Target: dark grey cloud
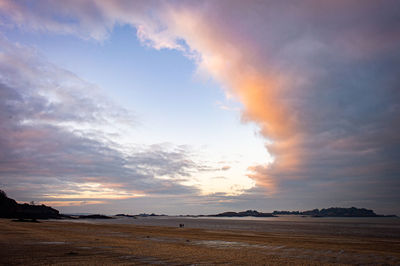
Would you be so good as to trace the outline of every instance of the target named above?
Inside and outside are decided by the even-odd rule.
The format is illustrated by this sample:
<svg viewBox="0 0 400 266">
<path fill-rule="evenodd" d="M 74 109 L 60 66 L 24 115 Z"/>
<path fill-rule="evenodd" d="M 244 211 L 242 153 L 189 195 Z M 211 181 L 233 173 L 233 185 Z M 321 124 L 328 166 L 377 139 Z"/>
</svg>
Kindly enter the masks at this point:
<svg viewBox="0 0 400 266">
<path fill-rule="evenodd" d="M 234 15 L 225 15 L 215 12 L 214 24 L 220 24 L 217 14 L 224 18 L 225 29 L 236 20 L 244 20 L 237 28 L 232 27 L 231 35 L 249 41 L 237 42 L 245 51 L 249 44 L 253 48 L 248 54 L 254 67 L 278 75 L 287 75 L 293 79 L 283 91 L 279 98 L 288 110 L 288 118 L 296 127 L 292 135 L 300 140 L 289 149 L 282 149 L 273 145 L 266 146 L 277 159 L 277 163 L 266 167 L 256 167 L 256 179 L 276 185 L 276 195 L 272 196 L 257 190 L 247 192 L 265 198 L 264 205 L 269 210 L 272 202 L 279 206 L 295 206 L 301 202 L 310 207 L 316 206 L 341 205 L 373 206 L 379 210 L 400 213 L 398 205 L 400 197 L 396 191 L 400 189 L 400 103 L 400 54 L 398 50 L 400 43 L 400 5 L 395 1 L 388 1 L 383 4 L 368 0 L 361 4 L 356 1 L 342 1 L 328 2 L 308 1 L 297 3 L 283 2 L 236 5 L 243 7 L 240 11 L 231 6 L 224 12 Z M 292 154 L 299 156 L 299 162 L 288 167 L 279 164 L 280 159 Z M 242 17 L 246 12 L 252 16 Z"/>
</svg>

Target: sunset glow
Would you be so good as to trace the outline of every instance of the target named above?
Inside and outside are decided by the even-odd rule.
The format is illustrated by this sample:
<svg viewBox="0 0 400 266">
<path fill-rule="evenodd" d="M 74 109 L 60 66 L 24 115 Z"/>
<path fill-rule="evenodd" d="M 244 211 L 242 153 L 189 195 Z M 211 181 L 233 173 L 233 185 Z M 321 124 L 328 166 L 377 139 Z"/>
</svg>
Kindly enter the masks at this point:
<svg viewBox="0 0 400 266">
<path fill-rule="evenodd" d="M 132 211 L 200 214 L 225 210 L 258 209 L 262 210 L 322 208 L 332 205 L 370 207 L 382 212 L 399 212 L 400 164 L 400 89 L 399 56 L 400 39 L 399 4 L 394 1 L 362 1 L 300 1 L 125 1 L 121 0 L 33 1 L 0 0 L 0 188 L 19 201 L 34 201 L 59 207 L 64 212 L 90 212 L 100 205 L 115 213 Z"/>
</svg>

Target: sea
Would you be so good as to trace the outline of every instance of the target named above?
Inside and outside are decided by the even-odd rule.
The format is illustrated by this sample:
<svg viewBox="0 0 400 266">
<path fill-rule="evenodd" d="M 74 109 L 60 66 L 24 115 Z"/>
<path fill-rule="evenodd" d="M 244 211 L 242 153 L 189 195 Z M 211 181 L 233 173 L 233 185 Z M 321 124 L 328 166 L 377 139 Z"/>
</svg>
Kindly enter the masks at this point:
<svg viewBox="0 0 400 266">
<path fill-rule="evenodd" d="M 156 226 L 177 227 L 181 224 L 184 224 L 184 228 L 197 228 L 215 230 L 233 230 L 263 232 L 278 233 L 315 234 L 345 235 L 392 238 L 400 239 L 400 217 L 315 217 L 291 215 L 284 215 L 276 217 L 192 217 L 170 216 L 159 216 L 139 217 L 135 218 L 129 217 L 114 217 L 114 219 L 89 219 L 63 220 L 65 221 L 89 223 L 102 224 L 129 224 L 143 226 Z"/>
</svg>

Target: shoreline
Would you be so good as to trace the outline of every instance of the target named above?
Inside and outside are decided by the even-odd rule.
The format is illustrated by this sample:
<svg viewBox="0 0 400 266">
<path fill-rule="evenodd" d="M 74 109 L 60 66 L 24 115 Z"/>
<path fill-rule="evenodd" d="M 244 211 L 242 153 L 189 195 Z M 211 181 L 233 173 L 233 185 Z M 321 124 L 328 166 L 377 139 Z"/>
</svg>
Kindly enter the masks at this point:
<svg viewBox="0 0 400 266">
<path fill-rule="evenodd" d="M 366 237 L 383 237 L 396 239 L 400 239 L 400 218 L 388 218 L 384 217 L 374 218 L 339 218 L 289 217 L 260 218 L 253 218 L 245 219 L 241 218 L 211 217 L 203 217 L 195 218 L 191 217 L 167 216 L 159 217 L 145 217 L 135 218 L 121 217 L 106 220 L 96 219 L 58 220 L 62 222 L 72 222 L 94 224 L 121 224 L 143 226 L 177 227 L 181 224 L 185 224 L 185 228 L 192 228 L 212 230 L 222 230 L 247 231 L 273 233 L 296 233 L 309 234 L 332 235 L 342 235 Z"/>
<path fill-rule="evenodd" d="M 38 223 L 18 223 L 5 219 L 0 219 L 0 264 L 13 265 L 33 264 L 38 265 L 44 264 L 83 265 L 105 265 L 114 264 L 127 265 L 162 264 L 166 265 L 227 264 L 241 265 L 246 264 L 261 265 L 265 264 L 274 265 L 299 265 L 364 264 L 368 263 L 393 265 L 400 264 L 400 238 L 394 238 L 348 235 L 310 233 L 298 231 L 284 232 L 260 232 L 248 230 L 218 230 L 125 224 L 87 223 L 61 221 L 42 221 Z"/>
</svg>

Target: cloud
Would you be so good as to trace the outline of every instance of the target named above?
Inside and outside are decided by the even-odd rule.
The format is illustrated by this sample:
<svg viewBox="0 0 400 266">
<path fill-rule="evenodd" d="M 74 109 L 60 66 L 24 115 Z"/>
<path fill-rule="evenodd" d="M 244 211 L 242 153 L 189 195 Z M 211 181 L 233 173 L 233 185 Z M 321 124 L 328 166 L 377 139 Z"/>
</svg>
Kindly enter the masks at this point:
<svg viewBox="0 0 400 266">
<path fill-rule="evenodd" d="M 95 86 L 80 79 L 75 75 L 41 59 L 37 52 L 29 48 L 12 44 L 3 37 L 0 40 L 0 135 L 0 170 L 1 182 L 10 195 L 44 201 L 52 199 L 117 199 L 159 194 L 172 194 L 197 193 L 196 188 L 180 184 L 201 168 L 190 158 L 190 152 L 187 147 L 168 144 L 156 144 L 149 146 L 133 144 L 123 145 L 118 142 L 119 136 L 118 128 L 129 124 L 134 131 L 135 119 L 129 111 L 117 106 L 103 97 Z"/>
<path fill-rule="evenodd" d="M 232 167 L 227 165 L 222 167 L 221 168 L 222 171 L 226 171 L 230 169 Z"/>
<path fill-rule="evenodd" d="M 220 82 L 228 94 L 235 97 L 244 105 L 242 121 L 255 121 L 266 140 L 266 147 L 275 158 L 274 164 L 251 166 L 249 175 L 260 186 L 280 197 L 288 196 L 293 192 L 302 199 L 311 194 L 317 197 L 325 197 L 319 192 L 322 187 L 335 199 L 352 199 L 356 190 L 359 199 L 369 200 L 372 194 L 379 194 L 382 204 L 400 200 L 393 188 L 400 188 L 399 173 L 400 146 L 399 131 L 400 97 L 398 88 L 400 63 L 398 47 L 400 39 L 398 2 L 393 0 L 380 3 L 373 1 L 336 1 L 332 2 L 308 1 L 297 2 L 287 1 L 254 1 L 182 2 L 79 1 L 57 2 L 37 1 L 28 7 L 21 2 L 2 0 L 0 6 L 5 22 L 34 30 L 76 34 L 84 38 L 105 39 L 115 24 L 127 24 L 136 28 L 139 39 L 145 44 L 158 49 L 178 49 L 197 63 L 199 72 L 207 73 Z M 40 132 L 31 132 L 29 136 L 33 138 Z"/>
<path fill-rule="evenodd" d="M 103 204 L 106 202 L 102 201 L 41 201 L 40 204 L 43 204 L 48 206 L 57 207 L 62 207 L 79 206 L 85 206 L 95 204 Z"/>
</svg>

